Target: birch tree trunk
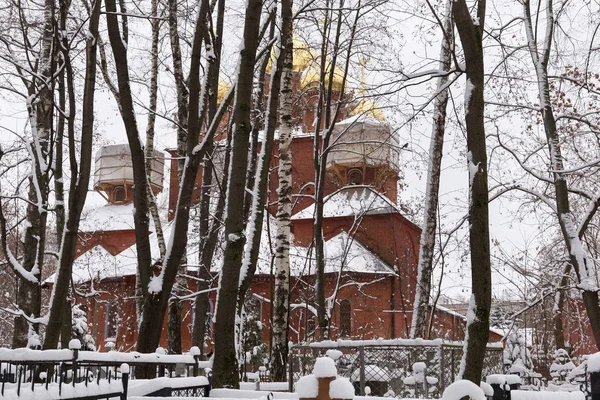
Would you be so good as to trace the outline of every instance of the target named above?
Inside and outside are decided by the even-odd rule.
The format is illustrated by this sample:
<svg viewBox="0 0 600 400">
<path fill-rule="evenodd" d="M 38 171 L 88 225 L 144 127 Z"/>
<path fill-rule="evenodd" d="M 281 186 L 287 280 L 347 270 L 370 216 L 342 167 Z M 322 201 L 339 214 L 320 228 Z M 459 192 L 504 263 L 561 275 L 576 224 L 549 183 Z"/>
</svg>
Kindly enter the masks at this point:
<svg viewBox="0 0 600 400">
<path fill-rule="evenodd" d="M 416 290 L 410 336 L 412 338 L 425 338 L 427 329 L 427 315 L 430 296 L 437 221 L 437 212 L 439 197 L 439 189 L 445 130 L 446 111 L 449 97 L 449 91 L 447 87 L 448 75 L 444 75 L 438 79 L 437 90 L 438 94 L 434 102 L 433 111 L 433 124 L 429 155 L 429 160 L 424 209 L 423 229 L 421 234 L 419 255 L 417 285 Z M 444 24 L 440 58 L 440 70 L 449 71 L 452 60 L 452 40 L 453 36 L 452 1 L 447 2 L 447 12 Z M 436 311 L 432 309 L 432 313 Z"/>
<path fill-rule="evenodd" d="M 26 225 L 22 264 L 18 267 L 34 276 L 27 279 L 17 272 L 17 285 L 16 304 L 18 309 L 27 317 L 39 317 L 41 310 L 41 274 L 44 263 L 47 213 L 48 213 L 49 157 L 52 126 L 54 101 L 52 90 L 54 66 L 54 16 L 55 4 L 54 0 L 44 0 L 44 19 L 43 32 L 39 52 L 39 57 L 36 61 L 38 66 L 35 76 L 29 81 L 27 106 L 29 122 L 31 129 L 31 141 L 28 145 L 32 164 L 29 182 L 28 202 L 26 214 Z M 29 324 L 25 316 L 16 316 L 14 322 L 14 328 L 12 342 L 13 348 L 26 346 L 28 341 Z M 33 331 L 39 331 L 36 324 Z"/>
<path fill-rule="evenodd" d="M 467 159 L 469 175 L 469 228 L 472 294 L 467 315 L 467 329 L 463 354 L 459 376 L 480 385 L 483 364 L 489 333 L 489 318 L 491 303 L 491 277 L 488 200 L 487 162 L 486 140 L 484 126 L 484 58 L 482 42 L 486 7 L 486 0 L 478 0 L 476 17 L 471 16 L 465 0 L 456 0 L 452 5 L 452 12 L 464 53 L 466 65 L 465 106 L 465 118 L 467 134 Z"/>
<path fill-rule="evenodd" d="M 92 7 L 86 46 L 86 66 L 82 115 L 82 123 L 80 145 L 80 158 L 78 164 L 75 157 L 76 147 L 76 141 L 73 129 L 69 137 L 69 144 L 71 179 L 69 191 L 69 204 L 66 225 L 62 239 L 60 259 L 52 294 L 47 329 L 43 349 L 53 349 L 57 347 L 63 324 L 71 324 L 70 319 L 65 322 L 63 316 L 70 315 L 70 302 L 67 303 L 67 299 L 78 236 L 79 225 L 82 211 L 85 204 L 90 179 L 94 125 L 94 102 L 97 62 L 96 51 L 101 0 L 96 0 Z"/>
<path fill-rule="evenodd" d="M 294 124 L 292 112 L 293 100 L 292 84 L 293 76 L 293 39 L 289 33 L 292 29 L 292 17 L 291 2 L 287 0 L 282 0 L 282 28 L 288 32 L 285 42 L 282 34 L 283 55 L 285 56 L 283 65 L 280 110 L 278 188 L 278 205 L 276 217 L 275 260 L 274 274 L 275 282 L 273 301 L 272 346 L 272 371 L 275 381 L 286 381 L 288 346 L 290 273 L 289 253 L 291 232 L 292 198 L 292 136 Z"/>
<path fill-rule="evenodd" d="M 158 87 L 158 50 L 160 27 L 158 16 L 158 8 L 157 4 L 158 0 L 151 0 L 151 16 L 155 18 L 150 20 L 152 33 L 151 38 L 151 65 L 150 78 L 149 97 L 148 118 L 146 130 L 146 143 L 145 147 L 146 159 L 146 172 L 149 181 L 151 181 L 152 167 L 154 156 L 154 142 Z M 149 208 L 154 223 L 161 259 L 163 259 L 166 252 L 166 246 L 161 222 L 159 216 L 155 197 L 149 185 L 148 198 Z"/>
<path fill-rule="evenodd" d="M 262 0 L 248 0 L 246 8 L 243 41 L 243 48 L 240 52 L 240 63 L 237 77 L 236 96 L 234 107 L 234 127 L 231 163 L 229 171 L 229 181 L 227 189 L 225 232 L 226 241 L 223 265 L 219 280 L 215 321 L 216 332 L 213 371 L 213 386 L 218 387 L 239 387 L 238 363 L 236 354 L 234 329 L 236 316 L 236 308 L 242 258 L 245 243 L 243 210 L 238 201 L 244 198 L 248 155 L 249 136 L 251 129 L 250 113 L 252 101 L 253 74 L 258 43 L 260 19 L 262 4 Z"/>
</svg>

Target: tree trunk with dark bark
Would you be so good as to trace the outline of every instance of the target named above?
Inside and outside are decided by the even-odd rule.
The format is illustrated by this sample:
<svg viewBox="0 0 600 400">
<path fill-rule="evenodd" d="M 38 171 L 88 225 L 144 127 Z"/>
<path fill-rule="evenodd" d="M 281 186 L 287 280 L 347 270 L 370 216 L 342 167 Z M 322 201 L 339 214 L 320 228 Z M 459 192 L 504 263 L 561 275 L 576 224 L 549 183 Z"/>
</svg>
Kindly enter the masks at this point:
<svg viewBox="0 0 600 400">
<path fill-rule="evenodd" d="M 467 159 L 469 174 L 469 230 L 471 269 L 471 281 L 472 293 L 467 316 L 467 329 L 463 355 L 459 376 L 480 385 L 483 364 L 489 333 L 489 318 L 491 303 L 491 272 L 490 255 L 486 140 L 484 126 L 484 56 L 482 43 L 486 4 L 486 0 L 479 0 L 477 4 L 477 13 L 475 17 L 471 16 L 465 0 L 456 0 L 452 6 L 452 12 L 465 56 L 466 68 L 465 118 L 467 134 Z"/>
<path fill-rule="evenodd" d="M 197 291 L 206 291 L 197 295 L 194 304 L 194 313 L 192 333 L 192 345 L 200 347 L 201 354 L 204 354 L 204 346 L 207 316 L 209 311 L 209 288 L 212 277 L 210 270 L 216 242 L 216 234 L 211 236 L 210 223 L 210 208 L 212 195 L 217 191 L 213 189 L 213 175 L 216 171 L 212 162 L 212 156 L 214 149 L 213 140 L 208 140 L 206 155 L 203 161 L 203 170 L 200 207 L 199 236 L 199 266 Z M 219 0 L 217 4 L 217 12 L 216 31 L 214 35 L 214 48 L 215 60 L 208 77 L 210 87 L 215 88 L 208 100 L 208 121 L 213 120 L 217 112 L 219 84 L 219 75 L 224 23 L 225 0 Z M 214 224 L 218 225 L 220 218 L 218 209 L 217 216 L 213 217 Z M 214 246 L 210 241 L 213 236 Z M 223 207 L 219 207 L 222 213 Z"/>
<path fill-rule="evenodd" d="M 218 387 L 239 387 L 238 363 L 236 352 L 234 331 L 240 272 L 245 241 L 243 214 L 243 209 L 237 201 L 244 198 L 248 155 L 249 136 L 251 129 L 250 112 L 252 105 L 253 76 L 258 42 L 262 0 L 248 0 L 246 7 L 243 48 L 240 52 L 240 62 L 237 79 L 236 94 L 236 101 L 234 105 L 234 118 L 235 128 L 233 136 L 231 161 L 229 173 L 230 178 L 227 190 L 225 232 L 226 241 L 223 265 L 219 280 L 219 289 L 217 297 L 215 324 L 215 345 L 213 371 L 213 386 Z"/>
<path fill-rule="evenodd" d="M 139 274 L 139 289 L 143 298 L 148 297 L 148 286 L 152 277 L 152 262 L 149 235 L 149 205 L 148 200 L 149 182 L 146 174 L 145 155 L 139 134 L 131 91 L 128 64 L 127 51 L 120 31 L 115 0 L 105 0 L 108 33 L 117 72 L 118 89 L 120 110 L 128 141 L 131 155 L 134 185 L 134 220 L 137 256 L 137 274 Z M 155 351 L 156 347 L 150 351 Z"/>
<path fill-rule="evenodd" d="M 70 314 L 70 300 L 68 304 L 69 311 L 66 311 L 69 287 L 77 243 L 79 226 L 82 211 L 86 201 L 91 171 L 92 149 L 94 126 L 94 97 L 95 93 L 97 56 L 96 55 L 99 18 L 101 1 L 97 0 L 92 7 L 86 47 L 86 68 L 83 100 L 81 137 L 79 143 L 80 158 L 78 165 L 75 157 L 76 149 L 76 141 L 73 131 L 69 138 L 69 144 L 71 179 L 69 191 L 69 203 L 66 227 L 62 239 L 59 267 L 56 276 L 44 344 L 44 349 L 53 349 L 57 347 L 61 332 L 61 323 L 68 323 L 71 327 L 71 321 L 63 322 L 63 317 L 67 312 Z"/>
</svg>

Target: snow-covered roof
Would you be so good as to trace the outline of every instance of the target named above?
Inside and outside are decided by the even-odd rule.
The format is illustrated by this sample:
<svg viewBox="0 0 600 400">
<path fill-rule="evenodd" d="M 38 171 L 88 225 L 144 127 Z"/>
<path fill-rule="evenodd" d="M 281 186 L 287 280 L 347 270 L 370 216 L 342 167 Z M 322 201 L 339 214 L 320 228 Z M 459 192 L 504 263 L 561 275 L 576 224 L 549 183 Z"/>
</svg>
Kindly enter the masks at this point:
<svg viewBox="0 0 600 400">
<path fill-rule="evenodd" d="M 394 270 L 373 253 L 351 237 L 345 231 L 326 241 L 324 247 L 326 264 L 325 273 L 344 272 L 354 272 L 384 274 L 393 274 Z M 137 258 L 136 245 L 131 246 L 115 256 L 111 254 L 100 245 L 98 245 L 77 258 L 73 265 L 73 278 L 75 283 L 81 283 L 92 280 L 98 280 L 132 275 L 136 273 Z M 296 246 L 291 246 L 290 251 L 290 263 L 291 275 L 296 276 L 314 274 L 314 249 Z M 264 230 L 256 273 L 261 274 L 270 274 L 272 255 L 267 238 L 266 230 Z M 198 261 L 198 247 L 193 227 L 191 227 L 187 249 L 189 270 L 193 271 L 197 269 Z M 159 253 L 156 235 L 151 234 L 150 242 L 153 260 L 158 259 Z M 217 248 L 213 264 L 215 273 L 221 267 L 222 249 Z M 164 227 L 165 238 L 169 238 L 172 230 L 172 223 Z M 51 275 L 45 282 L 54 283 L 55 275 Z"/>
<path fill-rule="evenodd" d="M 110 254 L 102 245 L 98 245 L 85 252 L 76 259 L 73 264 L 73 279 L 74 283 L 81 283 L 93 280 L 100 280 L 132 275 L 136 274 L 137 262 L 137 252 L 135 244 L 116 255 Z M 149 238 L 150 242 L 151 252 L 153 260 L 157 260 L 159 256 L 159 249 L 156 234 L 152 233 Z M 170 235 L 172 224 L 164 225 L 164 232 L 166 239 Z M 54 283 L 55 279 L 55 273 L 46 279 L 45 283 Z M 189 257 L 194 257 L 193 252 L 188 251 Z"/>
<path fill-rule="evenodd" d="M 131 230 L 135 229 L 133 217 L 133 203 L 116 205 L 108 204 L 92 209 L 88 209 L 84 211 L 85 215 L 80 224 L 80 231 L 88 233 L 99 231 L 108 231 Z"/>
<path fill-rule="evenodd" d="M 338 122 L 336 122 L 336 126 L 344 126 L 361 123 L 363 124 L 376 125 L 380 126 L 388 124 L 379 120 L 373 116 L 365 113 L 360 113 L 362 114 L 357 114 Z"/>
<path fill-rule="evenodd" d="M 376 255 L 346 233 L 346 232 L 342 232 L 334 237 L 326 241 L 324 246 L 325 260 L 325 273 L 346 272 L 372 273 L 385 274 L 394 274 L 393 269 L 389 266 Z M 292 276 L 299 276 L 315 273 L 314 249 L 305 247 L 293 246 L 290 250 L 290 268 Z M 257 273 L 266 274 L 270 273 L 270 254 L 266 254 L 266 258 L 261 257 L 258 264 Z"/>
<path fill-rule="evenodd" d="M 331 217 L 353 216 L 379 214 L 395 213 L 399 212 L 392 201 L 374 189 L 369 187 L 360 186 L 355 188 L 349 187 L 340 190 L 324 198 L 324 209 L 323 214 L 324 218 Z M 312 219 L 315 211 L 314 204 L 293 215 L 292 220 Z"/>
</svg>

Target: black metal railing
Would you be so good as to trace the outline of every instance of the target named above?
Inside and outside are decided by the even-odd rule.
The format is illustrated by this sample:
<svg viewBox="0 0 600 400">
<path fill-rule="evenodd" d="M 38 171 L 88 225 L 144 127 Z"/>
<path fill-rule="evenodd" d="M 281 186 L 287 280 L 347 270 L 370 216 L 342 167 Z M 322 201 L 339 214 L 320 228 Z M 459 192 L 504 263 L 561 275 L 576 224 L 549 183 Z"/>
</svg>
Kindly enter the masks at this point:
<svg viewBox="0 0 600 400">
<path fill-rule="evenodd" d="M 72 342 L 69 349 L 58 350 L 0 349 L 0 399 L 17 396 L 26 399 L 32 397 L 33 392 L 43 390 L 49 392 L 51 398 L 59 398 L 89 400 L 115 398 L 126 399 L 129 379 L 135 377 L 135 367 L 142 368 L 155 372 L 155 377 L 199 377 L 210 364 L 205 361 L 200 361 L 200 350 L 192 348 L 190 354 L 180 355 L 170 355 L 159 352 L 149 354 L 112 352 L 104 353 L 80 351 L 78 342 Z M 181 391 L 197 396 L 208 397 L 210 390 L 210 379 L 191 381 L 178 380 L 182 385 L 166 380 L 165 386 L 174 393 Z"/>
</svg>

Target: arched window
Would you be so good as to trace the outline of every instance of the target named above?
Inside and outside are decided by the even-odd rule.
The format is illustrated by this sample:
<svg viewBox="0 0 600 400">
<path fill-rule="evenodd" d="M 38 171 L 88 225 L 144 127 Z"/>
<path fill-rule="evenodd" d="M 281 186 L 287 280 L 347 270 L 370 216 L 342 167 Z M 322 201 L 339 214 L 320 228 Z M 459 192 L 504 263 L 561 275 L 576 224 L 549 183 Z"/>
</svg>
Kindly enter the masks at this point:
<svg viewBox="0 0 600 400">
<path fill-rule="evenodd" d="M 119 186 L 114 189 L 114 201 L 117 203 L 124 202 L 125 200 L 125 191 L 123 187 L 121 186 Z"/>
<path fill-rule="evenodd" d="M 340 303 L 340 336 L 346 337 L 351 335 L 351 304 L 349 300 L 342 300 Z"/>
<path fill-rule="evenodd" d="M 355 168 L 348 170 L 347 177 L 348 183 L 352 185 L 358 185 L 363 184 L 363 172 L 359 169 Z"/>
</svg>

